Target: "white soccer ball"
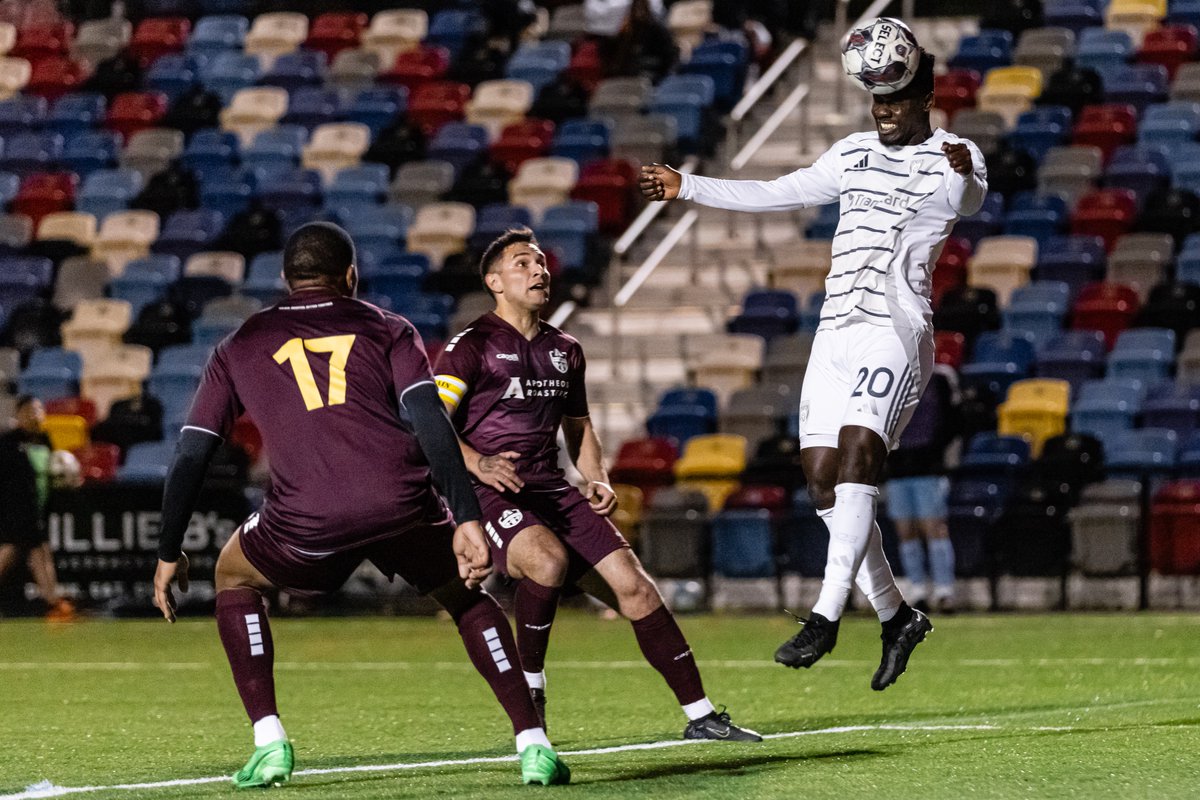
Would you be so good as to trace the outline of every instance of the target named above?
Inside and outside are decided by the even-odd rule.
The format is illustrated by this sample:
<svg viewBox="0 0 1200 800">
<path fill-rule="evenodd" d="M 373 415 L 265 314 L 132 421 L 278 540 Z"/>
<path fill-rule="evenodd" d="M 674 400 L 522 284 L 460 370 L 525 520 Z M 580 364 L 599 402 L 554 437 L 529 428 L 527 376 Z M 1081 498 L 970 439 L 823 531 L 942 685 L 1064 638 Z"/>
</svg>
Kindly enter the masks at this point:
<svg viewBox="0 0 1200 800">
<path fill-rule="evenodd" d="M 843 43 L 842 56 L 843 67 L 848 76 L 862 88 L 874 94 L 885 95 L 901 90 L 913 79 L 920 62 L 921 51 L 913 33 L 902 21 L 893 18 L 881 17 L 864 26 L 851 30 Z"/>
<path fill-rule="evenodd" d="M 76 488 L 82 484 L 82 466 L 74 454 L 65 450 L 54 450 L 49 461 L 49 474 L 52 484 L 56 488 Z"/>
</svg>

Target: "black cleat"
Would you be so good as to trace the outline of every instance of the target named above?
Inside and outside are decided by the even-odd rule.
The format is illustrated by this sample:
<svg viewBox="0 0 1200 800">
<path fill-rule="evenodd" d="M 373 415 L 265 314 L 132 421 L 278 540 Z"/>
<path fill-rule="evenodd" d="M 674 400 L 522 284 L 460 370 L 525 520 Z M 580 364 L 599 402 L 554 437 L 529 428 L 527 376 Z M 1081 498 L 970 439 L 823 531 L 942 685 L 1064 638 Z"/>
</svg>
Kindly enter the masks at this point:
<svg viewBox="0 0 1200 800">
<path fill-rule="evenodd" d="M 881 691 L 892 685 L 905 670 L 912 652 L 934 628 L 928 617 L 918 609 L 910 609 L 910 617 L 906 623 L 892 626 L 884 623 L 882 635 L 882 656 L 880 665 L 871 682 L 871 688 L 877 691 Z"/>
<path fill-rule="evenodd" d="M 804 625 L 800 632 L 779 647 L 775 653 L 775 661 L 792 668 L 809 668 L 824 655 L 832 651 L 836 645 L 839 626 L 839 621 L 831 621 L 819 614 L 814 613 L 807 620 L 797 617 L 797 621 L 803 621 Z"/>
<path fill-rule="evenodd" d="M 730 716 L 723 708 L 720 712 L 714 711 L 702 718 L 690 721 L 686 727 L 683 735 L 684 739 L 697 740 L 719 740 L 728 741 L 759 742 L 763 740 L 761 735 L 749 729 L 741 728 L 731 723 Z"/>
<path fill-rule="evenodd" d="M 546 694 L 544 689 L 534 688 L 530 688 L 530 696 L 534 707 L 542 727 L 544 731 L 548 730 L 546 723 Z"/>
</svg>

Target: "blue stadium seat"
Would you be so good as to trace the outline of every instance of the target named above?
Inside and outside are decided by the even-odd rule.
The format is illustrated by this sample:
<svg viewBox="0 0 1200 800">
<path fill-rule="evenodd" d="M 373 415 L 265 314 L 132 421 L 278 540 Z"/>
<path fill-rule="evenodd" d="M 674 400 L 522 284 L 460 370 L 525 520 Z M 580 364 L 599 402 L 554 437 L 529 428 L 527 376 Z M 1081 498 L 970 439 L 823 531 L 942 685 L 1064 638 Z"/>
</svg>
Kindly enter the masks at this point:
<svg viewBox="0 0 1200 800">
<path fill-rule="evenodd" d="M 567 42 L 559 40 L 545 40 L 533 42 L 523 42 L 513 54 L 508 63 L 508 68 L 521 67 L 533 64 L 545 67 L 557 73 L 567 68 L 571 58 L 571 45 Z"/>
<path fill-rule="evenodd" d="M 259 79 L 261 67 L 257 56 L 244 54 L 239 52 L 225 52 L 214 55 L 201 71 L 201 78 L 206 88 L 218 95 L 223 104 L 228 104 L 238 90 L 253 86 Z"/>
<path fill-rule="evenodd" d="M 1174 469 L 1178 451 L 1178 434 L 1175 430 L 1155 428 L 1144 428 L 1121 431 L 1105 442 L 1105 469 L 1110 478 L 1154 479 L 1163 477 Z"/>
<path fill-rule="evenodd" d="M 1129 63 L 1135 50 L 1130 34 L 1122 30 L 1111 30 L 1103 28 L 1090 28 L 1082 31 L 1079 35 L 1076 52 L 1076 62 L 1078 66 L 1099 71 L 1110 68 L 1123 66 Z"/>
<path fill-rule="evenodd" d="M 1139 123 L 1138 134 L 1138 143 L 1153 144 L 1170 144 L 1194 141 L 1200 130 L 1200 103 L 1182 102 L 1169 102 L 1148 108 L 1143 118 Z"/>
<path fill-rule="evenodd" d="M 309 86 L 302 86 L 291 91 L 287 112 L 281 120 L 283 124 L 297 125 L 310 129 L 319 125 L 340 120 L 348 108 L 348 97 L 343 90 Z"/>
<path fill-rule="evenodd" d="M 1060 0 L 1056 2 L 1047 2 L 1044 8 L 1043 21 L 1046 26 L 1066 28 L 1078 35 L 1090 28 L 1103 26 L 1104 22 L 1103 14 L 1104 0 Z"/>
<path fill-rule="evenodd" d="M 1167 376 L 1175 359 L 1175 334 L 1173 330 L 1162 328 L 1133 328 L 1121 332 L 1109 357 L 1107 375 L 1111 378 L 1138 380 L 1148 386 Z"/>
<path fill-rule="evenodd" d="M 88 92 L 80 92 L 65 94 L 55 102 L 45 120 L 46 129 L 68 136 L 72 134 L 82 132 L 101 125 L 105 119 L 106 101 L 102 94 Z"/>
<path fill-rule="evenodd" d="M 963 456 L 957 474 L 1014 474 L 1029 464 L 1031 453 L 1029 442 L 1023 436 L 1000 435 L 993 432 L 983 432 L 972 437 Z"/>
<path fill-rule="evenodd" d="M 1029 236 L 1037 239 L 1039 247 L 1057 236 L 1064 228 L 1068 220 L 1068 209 L 1065 201 L 1057 195 L 1039 195 L 1027 192 L 1021 192 L 1013 199 L 1012 206 L 1005 219 L 1004 234 L 1009 235 Z"/>
<path fill-rule="evenodd" d="M 1137 64 L 1125 66 L 1111 67 L 1100 71 L 1104 88 L 1106 102 L 1133 105 L 1140 113 L 1151 104 L 1166 101 L 1169 81 L 1165 67 L 1157 64 Z"/>
<path fill-rule="evenodd" d="M 165 481 L 173 457 L 174 441 L 144 442 L 130 446 L 125 455 L 125 460 L 118 470 L 117 477 L 119 481 L 134 483 L 157 483 Z"/>
<path fill-rule="evenodd" d="M 818 213 L 816 218 L 805 227 L 805 239 L 832 239 L 836 231 L 837 226 L 840 220 L 840 206 L 837 202 L 818 207 Z"/>
<path fill-rule="evenodd" d="M 410 298 L 421 294 L 424 275 L 414 270 L 409 271 L 395 270 L 384 271 L 376 270 L 368 277 L 364 278 L 364 289 L 368 294 L 387 298 L 389 302 L 389 307 L 395 310 L 413 304 Z"/>
<path fill-rule="evenodd" d="M 255 298 L 267 306 L 287 294 L 287 286 L 282 277 L 283 255 L 281 251 L 273 251 L 256 255 L 251 261 L 244 281 L 240 289 L 240 293 Z"/>
<path fill-rule="evenodd" d="M 6 205 L 14 199 L 18 193 L 20 185 L 20 178 L 15 174 L 8 172 L 0 171 L 0 205 Z"/>
<path fill-rule="evenodd" d="M 802 331 L 806 331 L 815 333 L 819 325 L 825 294 L 822 290 L 811 294 L 800 311 L 799 328 Z"/>
<path fill-rule="evenodd" d="M 712 520 L 712 569 L 716 575 L 734 578 L 759 578 L 772 577 L 776 574 L 775 551 L 775 540 L 770 511 L 764 509 L 723 511 Z"/>
<path fill-rule="evenodd" d="M 1071 131 L 1071 111 L 1064 106 L 1045 106 L 1023 113 L 1018 117 L 1016 126 L 1008 135 L 1009 143 L 1015 148 L 1029 153 L 1040 163 L 1051 148 L 1065 143 L 1069 138 Z"/>
<path fill-rule="evenodd" d="M 141 190 L 143 180 L 141 174 L 135 170 L 127 169 L 96 170 L 84 180 L 76 201 L 76 210 L 94 214 L 99 220 L 110 213 L 126 210 L 131 202 Z"/>
<path fill-rule="evenodd" d="M 210 209 L 181 210 L 171 215 L 164 224 L 158 238 L 152 245 L 152 250 L 156 253 L 173 255 L 185 260 L 190 255 L 212 249 L 225 226 L 226 220 L 220 212 Z"/>
<path fill-rule="evenodd" d="M 705 75 L 672 75 L 664 79 L 655 89 L 648 107 L 649 112 L 667 115 L 676 121 L 679 147 L 685 152 L 695 152 L 700 148 L 704 134 L 706 111 L 714 102 L 715 90 L 712 79 Z"/>
<path fill-rule="evenodd" d="M 365 163 L 355 167 L 343 169 L 339 171 L 325 193 L 325 203 L 327 210 L 343 204 L 367 204 L 374 205 L 382 203 L 386 199 L 389 182 L 389 171 L 385 164 Z"/>
<path fill-rule="evenodd" d="M 590 237 L 598 231 L 599 211 L 595 203 L 588 201 L 573 201 L 550 207 L 544 212 L 542 221 L 534 227 L 543 248 L 556 254 L 561 267 L 566 271 L 582 269 L 586 265 Z"/>
<path fill-rule="evenodd" d="M 1133 427 L 1135 418 L 1140 411 L 1145 392 L 1141 381 L 1106 379 L 1085 382 L 1082 386 L 1078 395 L 1070 410 L 1070 427 L 1073 432 L 1090 434 L 1104 442 L 1110 441 L 1119 432 Z"/>
<path fill-rule="evenodd" d="M 592 119 L 574 119 L 566 121 L 557 128 L 552 147 L 552 155 L 569 158 L 583 165 L 594 160 L 607 157 L 610 150 L 610 127 L 606 121 Z"/>
<path fill-rule="evenodd" d="M 24 177 L 35 172 L 55 170 L 60 162 L 64 146 L 64 138 L 61 134 L 53 132 L 28 132 L 10 133 L 4 143 L 4 152 L 0 162 L 0 168 Z"/>
<path fill-rule="evenodd" d="M 135 318 L 141 309 L 164 298 L 171 283 L 178 279 L 181 273 L 181 261 L 177 256 L 165 254 L 157 254 L 131 261 L 126 266 L 122 274 L 110 282 L 108 288 L 109 295 L 114 298 L 129 301 L 133 307 L 133 314 Z"/>
<path fill-rule="evenodd" d="M 254 193 L 256 182 L 251 170 L 231 169 L 208 169 L 201 176 L 200 200 L 203 207 L 219 211 L 229 219 L 248 208 Z"/>
<path fill-rule="evenodd" d="M 326 56 L 323 52 L 304 50 L 283 54 L 276 59 L 271 69 L 261 80 L 264 85 L 281 87 L 291 92 L 303 87 L 317 87 L 323 83 L 326 71 Z"/>
<path fill-rule="evenodd" d="M 1037 280 L 1060 281 L 1068 285 L 1072 301 L 1084 285 L 1103 279 L 1106 267 L 1107 255 L 1103 240 L 1099 237 L 1073 235 L 1053 238 L 1039 246 L 1038 261 L 1033 274 Z"/>
<path fill-rule="evenodd" d="M 1117 149 L 1113 154 L 1104 175 L 1105 187 L 1129 189 L 1134 192 L 1139 201 L 1143 200 L 1151 193 L 1167 185 L 1170 181 L 1171 172 L 1169 156 L 1164 147 L 1143 145 L 1136 147 L 1124 146 Z"/>
<path fill-rule="evenodd" d="M 715 103 L 721 110 L 728 111 L 741 99 L 746 71 L 746 47 L 742 43 L 729 40 L 722 40 L 702 43 L 693 50 L 689 59 L 679 70 L 683 73 L 709 76 L 714 81 Z"/>
<path fill-rule="evenodd" d="M 214 15 L 203 17 L 198 20 L 187 42 L 187 52 L 213 56 L 225 51 L 241 50 L 249 27 L 248 18 L 238 15 Z"/>
<path fill-rule="evenodd" d="M 1177 459 L 1178 470 L 1181 477 L 1191 479 L 1200 478 L 1200 431 L 1194 431 L 1181 447 Z"/>
<path fill-rule="evenodd" d="M 469 238 L 469 244 L 472 248 L 481 252 L 494 239 L 510 228 L 517 227 L 531 227 L 533 223 L 533 215 L 527 208 L 500 203 L 483 206 L 478 212 L 474 230 Z"/>
<path fill-rule="evenodd" d="M 1031 334 L 1019 331 L 986 331 L 979 336 L 975 343 L 972 361 L 962 366 L 961 373 L 964 385 L 986 386 L 997 396 L 1003 396 L 1012 383 L 1029 375 L 1035 352 L 1034 338 Z"/>
<path fill-rule="evenodd" d="M 303 147 L 309 136 L 308 130 L 298 125 L 280 125 L 261 132 L 254 139 L 251 145 L 243 150 L 241 155 L 242 165 L 249 169 L 263 169 L 272 170 L 289 169 L 299 165 Z"/>
<path fill-rule="evenodd" d="M 240 327 L 240 321 L 225 318 L 213 319 L 207 318 L 202 315 L 200 319 L 196 320 L 192 326 L 192 343 L 212 349 L 227 336 Z"/>
<path fill-rule="evenodd" d="M 1107 350 L 1104 334 L 1099 331 L 1074 330 L 1063 332 L 1044 340 L 1038 351 L 1034 372 L 1037 377 L 1063 379 L 1071 384 L 1071 396 L 1077 396 L 1086 381 L 1099 379 L 1103 375 Z"/>
<path fill-rule="evenodd" d="M 468 40 L 485 35 L 487 30 L 487 22 L 480 13 L 472 10 L 443 10 L 434 15 L 429 23 L 425 44 L 443 47 L 450 52 L 452 59 L 456 58 Z"/>
<path fill-rule="evenodd" d="M 236 134 L 214 128 L 207 128 L 195 132 L 188 141 L 181 159 L 183 166 L 193 170 L 206 170 L 213 167 L 224 166 L 232 166 L 239 157 L 239 141 Z"/>
<path fill-rule="evenodd" d="M 204 56 L 199 54 L 176 53 L 163 55 L 154 61 L 146 71 L 143 83 L 148 90 L 160 92 L 166 96 L 169 102 L 173 102 L 187 91 L 201 82 L 201 72 L 208 59 Z"/>
<path fill-rule="evenodd" d="M 357 210 L 354 216 L 343 220 L 343 224 L 360 248 L 369 249 L 373 246 L 384 245 L 401 246 L 406 239 L 408 230 L 414 220 L 414 213 L 411 207 L 405 205 L 389 204 L 370 208 L 362 208 Z"/>
<path fill-rule="evenodd" d="M 18 391 L 22 394 L 29 394 L 45 400 L 63 397 L 71 397 L 77 394 L 79 380 L 82 373 L 82 358 L 79 353 L 59 348 L 37 348 L 32 353 L 27 367 L 22 372 L 18 380 Z"/>
<path fill-rule="evenodd" d="M 692 436 L 715 432 L 716 428 L 717 410 L 717 396 L 710 390 L 702 388 L 671 389 L 664 393 L 657 409 L 646 422 L 649 435 L 671 439 L 679 450 Z"/>
<path fill-rule="evenodd" d="M 1200 385 L 1165 381 L 1152 388 L 1142 406 L 1142 423 L 1144 427 L 1155 428 L 1167 428 L 1177 431 L 1182 438 L 1191 435 L 1193 431 L 1200 430 Z"/>
<path fill-rule="evenodd" d="M 967 69 L 976 71 L 982 74 L 995 67 L 1006 66 L 1012 64 L 1012 54 L 1013 38 L 1011 32 L 999 30 L 981 30 L 979 34 L 974 36 L 965 36 L 959 41 L 958 50 L 948 63 L 951 69 Z"/>
<path fill-rule="evenodd" d="M 428 145 L 427 154 L 429 158 L 442 160 L 452 164 L 459 175 L 467 168 L 478 162 L 487 151 L 488 143 L 487 129 L 482 126 L 459 122 L 449 122 L 442 126 Z"/>
<path fill-rule="evenodd" d="M 359 270 L 365 279 L 378 275 L 386 275 L 391 274 L 413 276 L 418 276 L 423 280 L 431 271 L 431 264 L 428 255 L 421 253 L 400 252 L 384 258 L 372 265 L 369 271 Z"/>
<path fill-rule="evenodd" d="M 355 98 L 346 113 L 346 120 L 365 124 L 371 129 L 373 137 L 378 135 L 382 130 L 405 113 L 408 103 L 408 90 L 401 86 L 387 87 L 379 86 L 361 90 Z"/>
<path fill-rule="evenodd" d="M 103 130 L 76 132 L 66 138 L 61 160 L 64 167 L 78 174 L 82 180 L 92 173 L 100 170 L 113 168 L 117 163 L 121 147 L 120 136 L 115 132 Z"/>
<path fill-rule="evenodd" d="M 9 256 L 0 258 L 0 305 L 11 309 L 20 303 L 48 290 L 53 280 L 54 264 L 49 258 L 30 256 Z"/>
<path fill-rule="evenodd" d="M 1200 142 L 1174 142 L 1169 145 L 1170 166 L 1173 185 L 1177 188 L 1186 189 L 1193 192 L 1200 192 Z"/>
<path fill-rule="evenodd" d="M 37 129 L 41 127 L 48 113 L 48 104 L 45 98 L 38 96 L 18 94 L 8 99 L 0 102 L 0 135 L 6 136 Z"/>
<path fill-rule="evenodd" d="M 1060 281 L 1035 281 L 1014 290 L 1008 306 L 1003 310 L 1004 328 L 1012 330 L 1032 332 L 1036 341 L 1044 341 L 1060 332 L 1062 321 L 1068 311 L 1070 298 L 1068 284 Z"/>
<path fill-rule="evenodd" d="M 730 333 L 748 333 L 761 336 L 768 341 L 776 336 L 785 335 L 795 331 L 799 323 L 799 315 L 798 302 L 795 294 L 789 291 L 771 290 L 756 290 L 748 293 L 743 300 L 743 306 L 740 314 L 728 323 L 727 328 Z"/>
</svg>

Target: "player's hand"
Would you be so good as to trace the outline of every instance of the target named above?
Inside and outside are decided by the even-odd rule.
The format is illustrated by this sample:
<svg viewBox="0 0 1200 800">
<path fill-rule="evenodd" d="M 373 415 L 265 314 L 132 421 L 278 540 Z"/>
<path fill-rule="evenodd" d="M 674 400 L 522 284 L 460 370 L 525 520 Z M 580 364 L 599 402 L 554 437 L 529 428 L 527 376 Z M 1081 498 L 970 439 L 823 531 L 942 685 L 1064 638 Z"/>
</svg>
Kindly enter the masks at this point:
<svg viewBox="0 0 1200 800">
<path fill-rule="evenodd" d="M 970 175 L 973 171 L 973 160 L 969 149 L 966 144 L 960 143 L 944 143 L 941 147 L 943 153 L 945 153 L 952 169 L 959 174 L 965 176 Z"/>
<path fill-rule="evenodd" d="M 678 197 L 682 181 L 682 174 L 666 165 L 658 164 L 642 165 L 639 181 L 639 188 L 644 198 L 653 201 L 661 201 L 672 200 Z"/>
<path fill-rule="evenodd" d="M 154 605 L 160 610 L 167 621 L 172 623 L 176 621 L 176 604 L 171 586 L 172 582 L 176 582 L 181 592 L 186 593 L 189 585 L 188 574 L 189 563 L 186 554 L 181 554 L 180 558 L 173 562 L 158 560 L 153 582 L 154 588 Z"/>
<path fill-rule="evenodd" d="M 594 511 L 601 516 L 608 517 L 617 509 L 618 503 L 615 492 L 609 484 L 597 481 L 589 481 L 582 492 Z"/>
<path fill-rule="evenodd" d="M 471 471 L 478 480 L 499 491 L 511 491 L 517 494 L 524 485 L 523 480 L 518 476 L 514 463 L 520 456 L 518 452 L 506 451 L 495 455 L 480 457 Z"/>
<path fill-rule="evenodd" d="M 479 522 L 473 521 L 464 523 L 456 528 L 453 538 L 452 546 L 458 565 L 460 576 L 469 588 L 474 588 L 480 585 L 492 571 L 490 553 L 483 530 Z"/>
</svg>

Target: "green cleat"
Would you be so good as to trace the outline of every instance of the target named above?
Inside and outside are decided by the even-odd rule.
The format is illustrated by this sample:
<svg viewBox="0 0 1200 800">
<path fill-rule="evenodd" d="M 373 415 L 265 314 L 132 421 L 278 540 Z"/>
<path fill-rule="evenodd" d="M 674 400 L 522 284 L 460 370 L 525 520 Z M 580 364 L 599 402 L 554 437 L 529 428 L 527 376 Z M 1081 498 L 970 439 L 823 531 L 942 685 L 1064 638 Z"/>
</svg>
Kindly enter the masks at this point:
<svg viewBox="0 0 1200 800">
<path fill-rule="evenodd" d="M 571 773 L 569 768 L 557 755 L 552 749 L 536 744 L 531 744 L 522 751 L 520 757 L 522 778 L 523 784 L 558 785 L 564 785 L 570 782 Z"/>
<path fill-rule="evenodd" d="M 267 787 L 284 783 L 290 779 L 294 765 L 294 755 L 291 743 L 285 739 L 257 748 L 245 766 L 232 777 L 235 788 L 246 788 Z"/>
</svg>

